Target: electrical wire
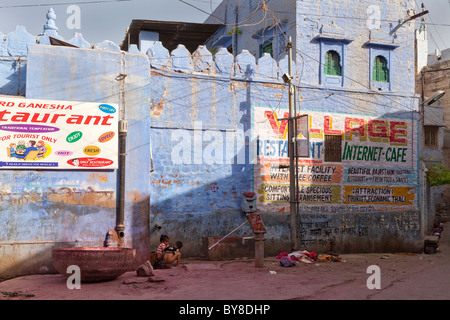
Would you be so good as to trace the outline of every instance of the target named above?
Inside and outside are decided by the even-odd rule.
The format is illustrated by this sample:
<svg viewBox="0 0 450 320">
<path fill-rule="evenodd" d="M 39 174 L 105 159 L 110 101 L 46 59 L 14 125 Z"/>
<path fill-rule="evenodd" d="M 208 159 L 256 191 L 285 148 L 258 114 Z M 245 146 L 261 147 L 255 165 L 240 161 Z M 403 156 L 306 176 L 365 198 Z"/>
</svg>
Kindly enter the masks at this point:
<svg viewBox="0 0 450 320">
<path fill-rule="evenodd" d="M 94 0 L 92 1 L 79 2 L 71 1 L 73 2 L 55 3 L 44 3 L 38 4 L 18 5 L 0 5 L 0 9 L 21 8 L 35 7 L 48 6 L 70 5 L 74 5 L 93 4 L 110 3 L 117 2 L 126 2 L 137 1 L 135 0 L 102 0 L 104 1 L 98 0 L 99 1 Z"/>
<path fill-rule="evenodd" d="M 282 30 L 282 28 L 279 21 L 276 17 L 273 11 L 266 6 L 264 0 L 259 0 L 259 3 L 263 2 L 262 3 L 262 7 L 266 13 L 266 15 L 269 11 L 272 16 L 273 20 L 275 21 L 275 25 L 274 32 L 280 30 L 280 35 L 284 36 L 286 39 L 286 35 Z M 303 56 L 301 51 L 295 48 L 296 54 L 300 56 L 302 59 L 302 70 L 301 74 L 303 74 L 303 69 L 305 64 L 305 60 Z M 305 53 L 303 53 L 307 57 L 320 63 L 321 62 L 311 57 Z M 349 77 L 345 77 L 347 78 L 358 83 L 363 86 L 365 86 L 364 85 L 353 79 Z M 311 67 L 312 70 L 313 68 L 309 65 L 307 61 L 306 64 Z M 381 94 L 375 91 L 372 93 L 374 93 Z M 252 13 L 255 14 L 256 10 Z M 278 106 L 280 104 L 279 103 L 280 99 L 278 102 Z M 244 20 L 248 22 L 248 19 Z M 104 2 L 106 1 L 102 1 L 100 2 Z M 301 83 L 301 79 L 299 82 Z M 148 58 L 152 59 L 151 57 Z M 299 89 L 300 87 L 296 88 Z"/>
<path fill-rule="evenodd" d="M 439 32 L 439 31 L 436 26 L 436 24 L 434 24 L 432 20 L 431 15 L 429 15 L 429 18 L 432 23 L 432 24 L 438 35 L 444 45 L 445 48 L 447 48 L 447 46 L 440 33 Z"/>
<path fill-rule="evenodd" d="M 381 94 L 363 84 L 358 81 L 351 78 L 347 76 L 343 76 L 346 78 L 357 83 L 362 86 L 370 92 L 374 93 L 375 94 Z M 389 96 L 385 95 L 386 96 L 384 97 L 401 106 L 403 111 L 403 108 L 407 109 L 405 110 L 413 111 L 414 107 L 415 106 L 412 107 L 402 104 L 390 98 Z M 318 62 L 321 67 L 325 64 L 316 59 L 301 51 L 297 48 L 294 48 L 296 53 L 302 53 L 307 57 Z M 274 21 L 275 21 L 278 26 L 281 24 L 279 20 L 276 17 L 273 11 L 271 11 L 272 16 Z M 287 38 L 288 37 L 284 34 L 285 38 Z M 409 96 L 409 97 L 414 98 L 414 97 Z"/>
<path fill-rule="evenodd" d="M 252 12 L 251 12 L 249 16 L 243 20 L 238 22 L 237 23 L 236 18 L 234 23 L 226 23 L 225 21 L 221 21 L 217 16 L 213 14 L 212 6 L 212 1 L 210 2 L 211 4 L 211 10 L 212 12 L 208 12 L 186 1 L 182 0 L 178 0 L 178 1 L 190 6 L 212 17 L 220 24 L 224 26 L 233 26 L 236 28 L 256 25 L 262 22 L 265 19 L 262 19 L 259 23 L 247 24 L 243 23 L 251 19 L 251 18 L 262 8 L 258 7 Z M 260 4 L 263 0 L 259 0 Z"/>
</svg>

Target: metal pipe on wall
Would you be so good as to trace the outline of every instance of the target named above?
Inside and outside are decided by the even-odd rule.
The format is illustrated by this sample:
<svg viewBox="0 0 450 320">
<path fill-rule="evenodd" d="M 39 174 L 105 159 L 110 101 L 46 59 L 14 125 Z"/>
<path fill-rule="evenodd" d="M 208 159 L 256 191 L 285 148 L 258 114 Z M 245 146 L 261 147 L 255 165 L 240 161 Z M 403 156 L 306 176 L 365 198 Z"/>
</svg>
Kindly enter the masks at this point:
<svg viewBox="0 0 450 320">
<path fill-rule="evenodd" d="M 297 205 L 296 182 L 296 173 L 295 166 L 296 158 L 293 139 L 295 138 L 294 133 L 294 118 L 296 115 L 293 106 L 294 102 L 294 87 L 292 82 L 293 78 L 292 61 L 292 52 L 293 46 L 292 41 L 292 37 L 289 37 L 288 42 L 288 71 L 290 79 L 289 80 L 289 112 L 288 135 L 288 149 L 290 161 L 289 167 L 290 181 L 290 195 L 289 199 L 290 203 L 290 227 L 291 249 L 292 251 L 296 251 L 298 248 L 298 243 L 297 236 L 298 232 L 297 227 Z"/>
<path fill-rule="evenodd" d="M 120 116 L 118 132 L 119 132 L 119 177 L 118 181 L 119 185 L 118 188 L 119 192 L 118 205 L 118 209 L 116 217 L 116 225 L 115 230 L 118 236 L 117 247 L 125 247 L 125 236 L 124 232 L 125 228 L 125 193 L 126 177 L 125 173 L 126 161 L 126 143 L 128 127 L 128 123 L 125 119 L 126 110 L 126 87 L 125 80 L 127 76 L 124 72 L 125 68 L 125 61 L 124 56 L 122 53 L 121 66 L 121 72 L 117 78 L 120 82 Z"/>
<path fill-rule="evenodd" d="M 116 225 L 115 230 L 119 238 L 118 247 L 125 247 L 124 235 L 125 225 L 124 219 L 125 203 L 125 172 L 126 150 L 126 145 L 127 131 L 128 125 L 126 120 L 120 120 L 119 123 L 119 191 L 118 206 L 118 210 L 116 218 Z"/>
</svg>

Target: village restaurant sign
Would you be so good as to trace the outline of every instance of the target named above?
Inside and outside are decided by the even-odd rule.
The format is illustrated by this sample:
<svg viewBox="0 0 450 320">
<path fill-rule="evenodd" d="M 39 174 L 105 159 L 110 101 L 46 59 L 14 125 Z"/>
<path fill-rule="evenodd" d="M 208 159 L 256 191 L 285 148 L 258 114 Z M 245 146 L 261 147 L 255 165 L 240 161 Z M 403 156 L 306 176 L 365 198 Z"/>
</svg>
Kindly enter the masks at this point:
<svg viewBox="0 0 450 320">
<path fill-rule="evenodd" d="M 44 100 L 0 97 L 0 169 L 118 169 L 118 109 L 117 105 L 94 103 Z"/>
</svg>

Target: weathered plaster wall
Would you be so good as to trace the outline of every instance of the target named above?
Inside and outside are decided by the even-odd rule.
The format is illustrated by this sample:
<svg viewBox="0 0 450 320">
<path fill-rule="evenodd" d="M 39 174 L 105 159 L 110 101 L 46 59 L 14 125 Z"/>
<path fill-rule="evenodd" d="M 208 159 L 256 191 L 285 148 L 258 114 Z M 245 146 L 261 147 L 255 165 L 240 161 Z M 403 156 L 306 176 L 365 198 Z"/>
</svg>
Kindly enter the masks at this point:
<svg viewBox="0 0 450 320">
<path fill-rule="evenodd" d="M 18 26 L 15 31 L 9 33 L 5 36 L 0 31 L 0 94 L 8 95 L 21 96 L 25 95 L 26 74 L 27 56 L 27 52 L 30 47 L 36 44 L 35 38 L 30 34 L 26 30 L 24 26 Z"/>
<path fill-rule="evenodd" d="M 1 276 L 6 276 L 43 271 L 52 271 L 51 256 L 51 248 L 57 246 L 102 246 L 107 231 L 115 228 L 118 193 L 118 170 L 66 171 L 55 171 L 1 170 L 0 186 L 2 202 L 0 219 L 5 226 L 0 233 L 0 248 L 3 257 L 0 270 Z M 147 100 L 148 79 L 150 71 L 148 60 L 145 56 L 122 52 L 108 42 L 94 45 L 94 49 L 76 49 L 65 47 L 55 47 L 41 44 L 30 47 L 27 54 L 30 70 L 27 74 L 27 98 L 81 101 L 95 101 L 118 104 L 128 121 L 129 128 L 127 140 L 128 162 L 126 171 L 127 180 L 125 200 L 126 220 L 125 241 L 127 246 L 137 248 L 137 263 L 144 261 L 149 257 L 149 236 L 148 225 L 149 195 L 148 180 L 142 178 L 142 174 L 150 172 L 150 151 L 148 139 L 143 142 L 140 135 L 149 136 Z M 140 166 L 131 165 L 135 159 L 139 159 Z"/>
<path fill-rule="evenodd" d="M 244 2 L 236 0 L 230 1 L 223 1 L 216 9 L 213 15 L 206 19 L 205 23 L 223 23 L 224 27 L 217 32 L 213 37 L 206 42 L 208 48 L 228 47 L 233 45 L 233 53 L 236 57 L 243 49 L 249 50 L 249 52 L 257 58 L 262 57 L 260 48 L 263 43 L 273 40 L 273 59 L 280 60 L 286 55 L 285 46 L 290 35 L 295 43 L 295 34 L 296 30 L 295 25 L 295 1 L 289 0 L 281 0 L 264 3 L 258 0 L 253 0 Z"/>
<path fill-rule="evenodd" d="M 151 118 L 151 135 L 154 159 L 154 171 L 151 175 L 151 215 L 152 245 L 156 247 L 160 233 L 168 234 L 174 241 L 178 239 L 187 244 L 183 249 L 188 255 L 197 255 L 201 254 L 202 236 L 223 236 L 243 222 L 245 218 L 239 210 L 243 192 L 252 190 L 253 168 L 249 158 L 249 145 L 253 144 L 251 130 L 251 105 L 255 103 L 271 103 L 275 96 L 278 100 L 283 99 L 284 85 L 267 83 L 266 81 L 278 79 L 278 70 L 276 62 L 267 58 L 259 62 L 260 69 L 256 69 L 256 59 L 245 51 L 234 60 L 231 54 L 224 49 L 219 51 L 214 58 L 205 47 L 201 47 L 191 55 L 182 45 L 171 53 L 171 60 L 166 49 L 157 44 L 149 50 L 149 58 L 153 70 L 151 79 L 153 91 Z M 251 234 L 248 227 L 236 234 Z M 260 78 L 262 83 L 252 82 Z"/>
<path fill-rule="evenodd" d="M 119 104 L 124 117 L 128 120 L 127 153 L 126 174 L 126 223 L 125 239 L 128 246 L 136 248 L 140 260 L 148 256 L 148 208 L 149 202 L 148 181 L 142 178 L 149 172 L 150 160 L 148 117 L 149 86 L 148 77 L 150 72 L 148 60 L 142 55 L 101 50 L 77 49 L 40 45 L 30 52 L 30 69 L 36 72 L 30 71 L 30 75 L 27 79 L 28 97 L 39 98 L 46 97 L 54 99 L 86 101 L 101 101 Z M 97 233 L 91 233 L 91 237 L 99 237 L 100 241 L 108 229 L 113 229 L 115 225 L 115 206 L 111 217 L 96 216 L 103 222 L 97 226 Z M 118 171 L 100 173 L 106 176 L 111 188 L 117 193 Z M 88 181 L 89 173 L 75 172 L 79 180 Z M 50 68 L 50 64 L 54 66 L 51 72 L 39 72 L 43 66 Z"/>
<path fill-rule="evenodd" d="M 332 113 L 340 113 L 349 117 L 371 117 L 379 121 L 386 121 L 391 117 L 411 120 L 408 125 L 408 148 L 410 153 L 408 159 L 411 176 L 406 187 L 414 194 L 413 204 L 406 209 L 394 206 L 382 207 L 366 203 L 360 208 L 344 203 L 343 198 L 339 198 L 340 207 L 300 205 L 300 237 L 303 246 L 320 250 L 335 250 L 356 251 L 368 249 L 372 251 L 391 250 L 420 249 L 421 226 L 425 223 L 420 213 L 424 187 L 423 168 L 419 166 L 418 157 L 421 146 L 416 143 L 421 131 L 417 124 L 418 98 L 414 93 L 415 66 L 414 53 L 414 23 L 405 23 L 400 26 L 394 23 L 414 14 L 410 6 L 400 1 L 315 1 L 311 0 L 301 1 L 269 2 L 261 8 L 262 1 L 252 1 L 244 5 L 237 1 L 224 1 L 206 22 L 212 22 L 217 18 L 227 25 L 207 42 L 208 48 L 214 48 L 218 44 L 228 46 L 227 37 L 233 28 L 243 29 L 242 33 L 231 32 L 239 51 L 245 49 L 259 57 L 258 48 L 264 34 L 273 37 L 275 43 L 281 38 L 293 37 L 294 49 L 294 78 L 298 88 L 298 109 L 300 113 L 307 113 L 316 117 L 318 112 L 328 116 L 333 130 L 342 130 L 343 126 L 338 123 Z M 289 210 L 283 207 L 268 209 L 260 205 L 260 209 L 266 213 L 265 218 L 269 223 L 270 236 L 266 243 L 272 251 L 282 243 L 286 243 L 286 237 L 289 233 L 284 215 Z M 323 74 L 324 54 L 329 49 L 338 51 L 341 57 L 342 75 L 335 84 L 327 83 Z M 390 66 L 389 83 L 381 84 L 372 81 L 373 58 L 377 55 L 385 56 Z M 381 164 L 352 161 L 343 163 L 343 174 L 347 177 L 352 166 L 375 168 L 384 165 L 388 168 L 399 168 L 395 163 Z M 287 113 L 285 101 L 280 104 L 259 105 L 269 111 L 276 111 L 279 119 Z M 311 153 L 316 155 L 323 146 L 323 131 L 320 139 L 311 143 Z M 334 181 L 333 188 L 341 194 L 349 180 Z M 304 161 L 318 161 L 322 163 L 323 157 L 314 156 Z M 367 140 L 363 146 L 377 146 L 377 142 Z M 272 124 L 279 130 L 283 127 L 283 121 Z M 368 179 L 358 185 L 372 187 Z M 389 188 L 394 186 L 387 182 L 380 184 Z M 272 143 L 267 148 L 273 148 L 278 144 Z M 238 18 L 234 13 L 239 6 Z M 258 129 L 258 120 L 253 126 Z M 266 13 L 268 18 L 261 19 Z M 259 179 L 257 172 L 254 180 Z"/>
<path fill-rule="evenodd" d="M 245 50 L 234 57 L 225 49 L 218 48 L 214 56 L 202 45 L 192 54 L 181 45 L 170 53 L 158 41 L 148 50 L 148 55 L 122 52 L 111 42 L 103 42 L 92 47 L 80 36 L 76 36 L 80 49 L 42 45 L 31 46 L 27 59 L 26 97 L 83 101 L 99 101 L 119 104 L 128 122 L 126 181 L 126 244 L 138 250 L 139 259 L 146 259 L 150 250 L 156 248 L 161 234 L 168 234 L 172 241 L 180 240 L 185 243 L 183 250 L 187 256 L 201 255 L 202 237 L 223 236 L 246 220 L 239 207 L 244 191 L 258 192 L 258 184 L 262 177 L 255 154 L 258 143 L 258 128 L 270 120 L 259 121 L 254 110 L 261 107 L 284 115 L 288 105 L 288 90 L 280 77 L 289 70 L 286 56 L 276 62 L 268 54 L 257 58 Z M 303 248 L 309 250 L 342 252 L 416 250 L 420 248 L 421 216 L 421 183 L 417 154 L 417 104 L 407 71 L 402 85 L 396 79 L 390 92 L 371 91 L 359 84 L 355 86 L 346 81 L 344 88 L 318 86 L 317 65 L 312 61 L 303 64 L 297 57 L 297 102 L 300 112 L 374 118 L 382 121 L 393 118 L 408 119 L 408 162 L 412 171 L 406 183 L 414 196 L 406 210 L 383 208 L 349 210 L 350 206 L 341 201 L 333 205 L 334 211 L 313 205 L 300 210 L 299 239 Z M 30 271 L 42 266 L 50 268 L 49 253 L 53 245 L 102 245 L 106 231 L 115 225 L 118 171 L 66 172 L 38 171 L 2 171 L 1 191 L 9 206 L 2 206 L 1 219 L 9 225 L 0 235 L 0 250 L 15 263 L 6 265 L 4 273 L 13 272 L 25 264 Z M 274 255 L 289 248 L 289 216 L 282 203 L 279 208 L 259 206 L 267 229 L 266 255 Z M 348 53 L 358 55 L 361 69 L 349 71 L 348 76 L 368 85 L 364 54 Z M 311 163 L 322 160 L 317 141 L 311 141 Z M 308 43 L 296 45 L 318 58 L 317 46 Z M 412 58 L 409 51 L 405 49 L 400 66 L 404 69 Z M 345 181 L 339 180 L 333 185 L 344 193 Z M 248 225 L 234 235 L 251 235 Z M 328 123 L 328 129 L 341 130 L 339 122 Z M 310 128 L 325 127 L 324 117 Z M 348 174 L 348 165 L 343 164 L 343 175 Z M 283 122 L 277 122 L 277 130 Z"/>
<path fill-rule="evenodd" d="M 435 164 L 442 163 L 446 168 L 450 168 L 450 136 L 446 128 L 450 123 L 450 96 L 447 91 L 450 86 L 449 73 L 450 50 L 448 49 L 443 51 L 439 61 L 432 55 L 429 56 L 429 64 L 423 68 L 417 78 L 417 91 L 426 99 L 434 95 L 439 91 L 446 91 L 446 94 L 438 101 L 431 106 L 424 106 L 424 111 L 426 124 L 431 125 L 442 125 L 438 131 L 438 147 L 432 147 L 424 148 L 423 159 L 428 162 Z M 440 213 L 444 215 L 448 212 L 448 200 L 450 197 L 450 188 L 447 184 L 442 186 L 432 187 L 432 194 L 434 202 L 442 211 Z M 429 226 L 430 233 L 434 223 L 434 215 L 432 215 Z M 447 55 L 443 54 L 446 50 Z"/>
<path fill-rule="evenodd" d="M 396 24 L 388 21 L 400 21 L 412 13 L 406 13 L 410 8 L 399 1 L 321 1 L 307 1 L 296 1 L 297 8 L 296 60 L 300 81 L 307 84 L 330 88 L 334 94 L 330 99 L 299 103 L 308 110 L 341 110 L 345 114 L 353 113 L 377 118 L 382 121 L 386 120 L 391 116 L 413 120 L 407 130 L 411 134 L 407 148 L 412 152 L 407 160 L 412 173 L 411 179 L 406 184 L 415 195 L 414 199 L 415 205 L 406 210 L 391 205 L 382 209 L 378 204 L 364 203 L 369 211 L 365 213 L 362 207 L 353 213 L 343 213 L 352 207 L 348 203 L 334 214 L 312 214 L 300 215 L 307 244 L 329 246 L 330 250 L 358 251 L 368 249 L 374 251 L 386 250 L 390 251 L 420 249 L 421 224 L 421 192 L 423 188 L 420 169 L 418 165 L 419 146 L 416 142 L 420 129 L 417 125 L 417 99 L 414 95 L 414 23 L 403 24 L 399 29 Z M 335 49 L 336 45 L 342 45 L 341 58 L 342 72 L 341 86 L 325 85 L 322 77 L 325 51 L 329 49 Z M 382 86 L 382 91 L 378 89 L 379 85 L 371 81 L 373 58 L 379 54 L 385 55 L 389 64 L 389 86 Z M 353 161 L 346 163 L 343 158 L 344 172 L 349 177 L 349 170 L 352 166 L 371 168 L 383 167 L 392 168 L 400 168 L 399 163 L 377 163 Z M 343 45 L 338 42 L 318 41 L 318 36 L 331 36 L 337 39 L 346 39 L 350 42 Z M 356 182 L 352 184 L 370 187 L 378 184 L 374 182 Z M 392 187 L 396 184 L 387 182 L 379 184 L 385 187 Z M 379 12 L 379 21 L 377 21 L 374 9 Z M 368 146 L 377 144 L 371 144 L 370 139 L 364 144 Z M 345 188 L 346 178 L 341 184 Z M 371 95 L 376 91 L 381 95 Z M 334 128 L 339 129 L 334 121 Z M 371 41 L 377 45 L 370 45 Z"/>
<path fill-rule="evenodd" d="M 223 1 L 205 23 L 224 23 L 224 28 L 218 31 L 206 44 L 211 49 L 233 44 L 235 56 L 244 48 L 256 57 L 260 57 L 260 44 L 272 38 L 274 45 L 274 59 L 279 60 L 287 54 L 285 48 L 288 37 L 292 37 L 294 48 L 293 58 L 297 66 L 297 81 L 311 85 L 323 84 L 321 77 L 324 49 L 317 37 L 321 35 L 329 35 L 351 41 L 343 47 L 343 86 L 347 88 L 379 90 L 370 80 L 371 73 L 370 60 L 374 59 L 374 55 L 382 53 L 390 57 L 391 71 L 391 86 L 388 91 L 393 91 L 414 93 L 415 64 L 414 55 L 414 21 L 399 25 L 395 21 L 402 21 L 413 14 L 414 0 L 408 4 L 401 1 L 354 1 L 340 0 L 336 1 L 294 0 L 272 1 L 251 1 L 244 3 L 237 0 Z M 376 48 L 369 45 L 369 41 L 395 46 L 394 49 Z"/>
<path fill-rule="evenodd" d="M 222 49 L 211 59 L 209 53 L 201 48 L 193 56 L 203 55 L 207 67 L 195 70 L 196 59 L 188 60 L 189 53 L 180 47 L 171 54 L 158 45 L 150 49 L 150 62 L 153 68 L 152 80 L 157 80 L 152 87 L 157 91 L 152 103 L 152 144 L 158 153 L 155 157 L 155 169 L 151 177 L 151 225 L 153 246 L 157 244 L 159 234 L 168 234 L 189 244 L 185 251 L 191 254 L 198 254 L 201 236 L 225 235 L 228 231 L 239 225 L 243 218 L 238 206 L 243 191 L 252 190 L 260 196 L 260 182 L 266 181 L 254 152 L 260 142 L 261 125 L 269 123 L 269 118 L 257 117 L 257 109 L 261 108 L 278 113 L 278 119 L 287 113 L 287 89 L 279 78 L 286 71 L 287 59 L 277 63 L 268 56 L 257 60 L 245 51 L 237 56 L 234 64 L 230 53 Z M 369 168 L 401 169 L 406 166 L 408 171 L 393 173 L 402 176 L 402 187 L 390 177 L 372 184 L 369 180 L 355 185 L 371 188 L 385 187 L 403 194 L 406 206 L 379 203 L 363 203 L 356 206 L 346 203 L 344 196 L 345 188 L 351 186 L 349 168 L 368 166 L 367 161 L 350 159 L 340 164 L 328 164 L 342 167 L 341 177 L 332 182 L 338 192 L 335 205 L 309 203 L 305 206 L 301 205 L 299 235 L 302 245 L 309 249 L 344 251 L 420 250 L 421 222 L 420 212 L 421 200 L 417 144 L 418 130 L 417 123 L 418 115 L 410 110 L 417 110 L 417 99 L 412 95 L 397 94 L 393 92 L 368 94 L 364 91 L 302 86 L 298 91 L 300 111 L 314 116 L 310 132 L 317 140 L 311 140 L 311 157 L 304 162 L 319 163 L 323 160 L 319 144 L 323 146 L 323 135 L 317 135 L 317 127 L 324 127 L 323 115 L 333 118 L 332 130 L 343 130 L 343 122 L 339 122 L 337 114 L 353 118 L 366 117 L 385 123 L 392 121 L 407 121 L 407 140 L 403 164 L 385 161 L 370 164 Z M 273 254 L 288 247 L 289 224 L 285 201 L 271 207 L 259 200 L 258 204 L 267 227 L 266 254 Z M 233 132 L 247 133 L 251 140 L 244 147 L 230 148 Z M 362 144 L 368 146 L 381 146 L 377 138 Z M 239 152 L 242 148 L 247 153 L 247 159 L 242 163 Z M 285 120 L 274 124 L 279 131 Z M 236 233 L 243 235 L 250 230 L 244 229 Z M 361 133 L 360 140 L 365 141 L 368 137 Z M 311 182 L 308 186 L 321 186 Z M 178 58 L 185 58 L 183 65 Z M 383 145 L 386 149 L 395 145 L 391 145 Z M 219 122 L 216 117 L 223 117 Z"/>
<path fill-rule="evenodd" d="M 371 51 L 381 54 L 376 48 L 369 45 L 369 41 L 398 46 L 390 49 L 382 48 L 387 58 L 390 52 L 391 65 L 390 91 L 414 93 L 415 68 L 414 51 L 414 22 L 406 23 L 400 27 L 393 21 L 402 21 L 413 13 L 407 13 L 411 8 L 401 1 L 348 1 L 344 0 L 334 1 L 319 1 L 307 0 L 305 1 L 297 1 L 297 33 L 296 37 L 297 59 L 297 64 L 304 63 L 302 82 L 310 84 L 319 84 L 321 66 L 324 62 L 321 58 L 320 43 L 316 37 L 322 34 L 327 34 L 351 40 L 350 44 L 344 45 L 343 69 L 344 87 L 365 90 L 369 89 L 378 90 L 376 86 L 371 85 L 370 81 L 371 71 L 370 66 L 375 54 L 371 55 Z M 377 21 L 377 12 L 379 12 L 379 20 Z M 411 1 L 413 7 L 415 1 Z"/>
</svg>

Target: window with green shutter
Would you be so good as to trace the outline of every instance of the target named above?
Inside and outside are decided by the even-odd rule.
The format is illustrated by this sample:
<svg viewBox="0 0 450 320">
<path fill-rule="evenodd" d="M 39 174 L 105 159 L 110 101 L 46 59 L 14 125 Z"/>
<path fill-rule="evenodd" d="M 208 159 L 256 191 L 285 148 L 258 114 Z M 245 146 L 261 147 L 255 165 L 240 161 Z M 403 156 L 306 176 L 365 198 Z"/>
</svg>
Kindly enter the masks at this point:
<svg viewBox="0 0 450 320">
<path fill-rule="evenodd" d="M 389 82 L 389 73 L 387 59 L 380 55 L 375 57 L 373 68 L 373 81 L 382 82 Z"/>
<path fill-rule="evenodd" d="M 326 75 L 341 76 L 341 69 L 340 58 L 339 54 L 335 51 L 331 50 L 326 53 L 325 58 L 324 72 Z"/>
<path fill-rule="evenodd" d="M 273 41 L 268 41 L 264 43 L 261 48 L 261 56 L 265 53 L 269 53 L 273 58 Z"/>
</svg>

